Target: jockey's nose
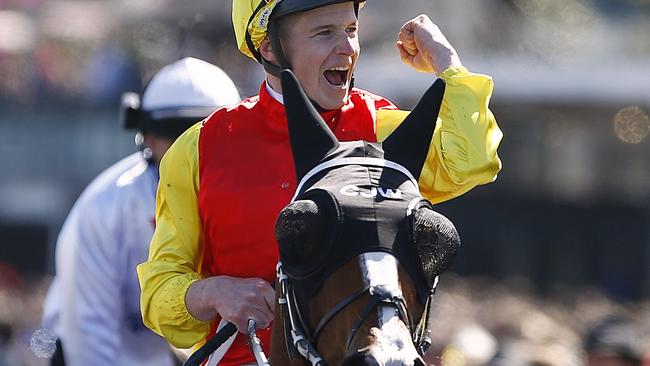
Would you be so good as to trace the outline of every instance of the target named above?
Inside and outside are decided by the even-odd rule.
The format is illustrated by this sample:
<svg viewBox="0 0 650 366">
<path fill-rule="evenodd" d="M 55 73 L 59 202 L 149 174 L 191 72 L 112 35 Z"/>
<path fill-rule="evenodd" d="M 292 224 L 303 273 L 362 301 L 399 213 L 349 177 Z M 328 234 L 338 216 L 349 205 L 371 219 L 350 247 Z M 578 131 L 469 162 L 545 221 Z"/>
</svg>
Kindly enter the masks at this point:
<svg viewBox="0 0 650 366">
<path fill-rule="evenodd" d="M 345 358 L 341 364 L 341 366 L 382 366 L 372 355 L 372 354 L 366 351 L 367 352 L 359 352 L 351 355 Z"/>
</svg>

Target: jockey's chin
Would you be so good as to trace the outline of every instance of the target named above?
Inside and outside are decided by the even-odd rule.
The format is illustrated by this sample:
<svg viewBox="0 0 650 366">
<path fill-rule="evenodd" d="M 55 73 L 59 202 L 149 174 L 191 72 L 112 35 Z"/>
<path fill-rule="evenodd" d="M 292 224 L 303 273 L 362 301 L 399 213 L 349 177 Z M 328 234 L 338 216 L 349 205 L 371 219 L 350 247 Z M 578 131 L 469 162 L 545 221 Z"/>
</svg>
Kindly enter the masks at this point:
<svg viewBox="0 0 650 366">
<path fill-rule="evenodd" d="M 351 57 L 343 57 L 339 54 L 333 53 L 324 56 L 320 66 L 316 67 L 311 63 L 302 63 L 294 65 L 294 72 L 309 98 L 320 106 L 323 110 L 336 110 L 342 108 L 347 102 L 352 83 L 353 72 L 358 55 L 358 49 L 353 52 Z"/>
<path fill-rule="evenodd" d="M 318 84 L 318 89 L 312 95 L 311 99 L 317 103 L 322 108 L 326 110 L 334 110 L 342 108 L 347 103 L 351 81 L 349 80 L 331 82 L 325 75 L 321 73 L 321 79 Z"/>
<path fill-rule="evenodd" d="M 343 56 L 334 52 L 324 56 L 320 62 L 320 66 L 313 66 L 319 62 L 315 60 L 311 63 L 302 63 L 294 65 L 294 72 L 309 98 L 325 110 L 336 110 L 342 108 L 347 102 L 352 83 L 353 72 L 358 56 L 358 48 L 351 48 L 352 52 L 350 56 Z"/>
</svg>

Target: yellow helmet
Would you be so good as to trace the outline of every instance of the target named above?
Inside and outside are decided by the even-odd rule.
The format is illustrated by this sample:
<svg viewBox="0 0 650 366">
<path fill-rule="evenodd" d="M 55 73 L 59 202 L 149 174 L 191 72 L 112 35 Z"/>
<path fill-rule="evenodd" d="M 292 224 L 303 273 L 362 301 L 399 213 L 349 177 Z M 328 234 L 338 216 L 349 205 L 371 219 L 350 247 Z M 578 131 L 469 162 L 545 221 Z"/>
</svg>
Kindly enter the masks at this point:
<svg viewBox="0 0 650 366">
<path fill-rule="evenodd" d="M 366 2 L 364 0 L 233 0 L 232 15 L 232 20 L 238 47 L 241 52 L 261 63 L 263 62 L 258 50 L 269 29 L 269 24 L 272 19 L 276 19 L 282 16 L 298 12 L 305 11 L 328 5 L 350 1 L 355 1 L 355 12 L 358 8 L 360 3 Z"/>
</svg>

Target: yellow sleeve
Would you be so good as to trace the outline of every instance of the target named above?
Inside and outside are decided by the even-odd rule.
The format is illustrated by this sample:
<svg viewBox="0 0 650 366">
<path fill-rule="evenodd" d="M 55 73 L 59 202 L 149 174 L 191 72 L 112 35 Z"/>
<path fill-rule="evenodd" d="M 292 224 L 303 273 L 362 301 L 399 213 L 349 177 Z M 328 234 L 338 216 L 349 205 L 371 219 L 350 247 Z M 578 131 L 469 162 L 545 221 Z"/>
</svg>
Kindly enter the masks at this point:
<svg viewBox="0 0 650 366">
<path fill-rule="evenodd" d="M 446 83 L 445 94 L 426 161 L 419 178 L 420 190 L 423 195 L 434 203 L 445 201 L 461 195 L 477 185 L 489 183 L 495 180 L 501 168 L 501 162 L 497 154 L 497 149 L 503 135 L 497 124 L 494 116 L 488 108 L 493 89 L 493 81 L 489 76 L 471 73 L 463 67 L 454 67 L 439 75 Z M 405 118 L 409 111 L 377 110 L 377 139 L 382 142 Z"/>
<path fill-rule="evenodd" d="M 150 246 L 148 261 L 139 265 L 137 270 L 141 288 L 141 311 L 145 325 L 177 347 L 188 348 L 203 340 L 209 330 L 209 322 L 198 321 L 188 312 L 185 302 L 185 294 L 190 285 L 201 278 L 200 271 L 202 250 L 201 223 L 198 208 L 198 189 L 199 185 L 198 162 L 198 140 L 202 124 L 197 123 L 177 139 L 164 156 L 160 165 L 160 180 L 157 193 L 156 206 L 156 227 Z"/>
</svg>

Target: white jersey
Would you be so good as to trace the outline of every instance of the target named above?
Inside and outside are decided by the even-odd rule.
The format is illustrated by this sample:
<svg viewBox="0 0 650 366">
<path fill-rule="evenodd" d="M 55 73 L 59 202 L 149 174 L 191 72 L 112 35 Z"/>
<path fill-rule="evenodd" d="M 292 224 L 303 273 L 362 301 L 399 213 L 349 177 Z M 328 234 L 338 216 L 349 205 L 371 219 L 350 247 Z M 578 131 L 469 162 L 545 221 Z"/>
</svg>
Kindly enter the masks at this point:
<svg viewBox="0 0 650 366">
<path fill-rule="evenodd" d="M 75 204 L 65 222 L 57 241 L 56 254 L 56 275 L 47 295 L 44 313 L 44 326 L 52 330 L 62 341 L 66 366 L 111 365 L 132 366 L 170 366 L 174 364 L 168 343 L 143 325 L 140 310 L 140 289 L 135 266 L 147 260 L 149 244 L 154 231 L 155 203 L 155 192 L 158 181 L 158 170 L 146 162 L 141 153 L 135 153 L 118 162 L 100 175 L 87 187 Z"/>
</svg>

